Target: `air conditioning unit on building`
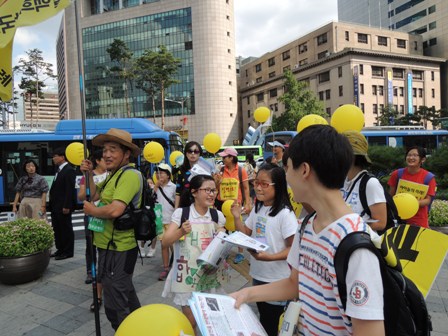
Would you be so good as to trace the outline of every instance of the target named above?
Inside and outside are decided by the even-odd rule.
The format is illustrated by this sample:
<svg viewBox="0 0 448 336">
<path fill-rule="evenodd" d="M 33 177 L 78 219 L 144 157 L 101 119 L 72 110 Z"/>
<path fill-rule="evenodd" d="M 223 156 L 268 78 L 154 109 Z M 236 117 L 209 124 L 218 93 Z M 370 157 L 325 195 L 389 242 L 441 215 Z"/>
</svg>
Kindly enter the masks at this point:
<svg viewBox="0 0 448 336">
<path fill-rule="evenodd" d="M 295 64 L 293 67 L 293 69 L 297 69 L 301 66 L 299 64 Z"/>
</svg>

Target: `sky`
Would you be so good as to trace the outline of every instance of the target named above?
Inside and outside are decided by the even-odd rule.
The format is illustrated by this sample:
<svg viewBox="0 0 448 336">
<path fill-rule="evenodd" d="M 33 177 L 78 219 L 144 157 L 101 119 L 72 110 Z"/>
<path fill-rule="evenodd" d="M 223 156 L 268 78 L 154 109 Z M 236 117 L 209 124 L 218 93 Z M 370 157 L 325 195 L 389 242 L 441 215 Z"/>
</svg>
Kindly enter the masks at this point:
<svg viewBox="0 0 448 336">
<path fill-rule="evenodd" d="M 333 20 L 337 20 L 337 0 L 234 0 L 236 45 L 236 56 L 248 57 L 253 56 L 258 57 L 300 37 L 328 23 Z M 59 14 L 35 26 L 19 28 L 16 33 L 13 48 L 13 66 L 17 64 L 20 58 L 24 58 L 28 50 L 35 48 L 42 50 L 45 61 L 53 64 L 56 74 L 56 41 L 63 13 Z M 45 81 L 46 86 L 53 91 L 57 90 L 57 82 Z M 20 77 L 15 79 L 16 83 L 20 81 Z"/>
</svg>

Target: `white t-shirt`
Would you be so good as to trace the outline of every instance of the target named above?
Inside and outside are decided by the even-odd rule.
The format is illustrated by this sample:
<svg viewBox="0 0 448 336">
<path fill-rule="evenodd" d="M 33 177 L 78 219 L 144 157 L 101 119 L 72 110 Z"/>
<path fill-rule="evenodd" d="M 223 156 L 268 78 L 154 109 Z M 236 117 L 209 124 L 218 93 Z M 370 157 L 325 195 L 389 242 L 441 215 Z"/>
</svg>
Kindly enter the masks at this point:
<svg viewBox="0 0 448 336">
<path fill-rule="evenodd" d="M 350 258 L 348 270 L 346 277 L 347 293 L 347 308 L 344 312 L 337 285 L 335 270 L 333 263 L 336 250 L 343 238 L 348 234 L 355 231 L 361 231 L 368 232 L 373 238 L 378 236 L 357 214 L 351 214 L 342 217 L 326 227 L 320 233 L 315 233 L 313 227 L 314 216 L 311 218 L 305 229 L 301 243 L 297 232 L 287 260 L 299 273 L 298 281 L 299 299 L 302 304 L 300 315 L 302 323 L 300 327 L 304 335 L 352 335 L 352 325 L 348 316 L 359 319 L 370 320 L 383 320 L 383 290 L 378 258 L 371 251 L 360 249 L 354 252 Z"/>
<path fill-rule="evenodd" d="M 347 205 L 356 213 L 361 215 L 364 210 L 361 203 L 359 192 L 361 178 L 357 180 L 360 175 L 366 172 L 366 170 L 363 170 L 356 175 L 352 180 L 345 179 L 344 185 L 342 189 L 341 188 L 342 195 Z M 366 200 L 369 207 L 375 204 L 382 203 L 386 203 L 386 201 L 384 193 L 384 189 L 378 180 L 378 179 L 371 177 L 368 181 L 366 185 Z M 368 214 L 364 214 L 362 218 L 365 222 L 371 219 Z M 356 182 L 350 194 L 349 193 L 355 180 Z"/>
<path fill-rule="evenodd" d="M 254 207 L 245 222 L 245 225 L 252 230 L 252 237 L 270 246 L 266 253 L 275 254 L 280 252 L 286 249 L 286 238 L 294 235 L 297 231 L 298 225 L 294 212 L 286 208 L 282 209 L 274 218 L 267 214 L 271 211 L 271 207 L 262 206 L 256 214 Z M 254 279 L 265 282 L 271 282 L 289 277 L 290 273 L 290 269 L 286 260 L 266 261 L 261 261 L 257 260 L 251 256 L 250 267 L 250 274 Z"/>
<path fill-rule="evenodd" d="M 194 204 L 193 203 L 190 207 L 190 214 L 188 220 L 210 222 L 212 219 L 209 209 L 207 212 L 204 216 L 200 215 L 196 210 L 194 206 Z M 172 215 L 170 223 L 175 223 L 179 228 L 181 224 L 182 208 L 177 208 Z M 226 220 L 222 212 L 217 210 L 218 214 L 218 226 L 220 227 L 224 227 Z"/>
<path fill-rule="evenodd" d="M 176 185 L 170 181 L 164 186 L 158 188 L 156 192 L 157 198 L 157 203 L 161 204 L 162 206 L 162 220 L 163 224 L 168 224 L 171 222 L 171 218 L 174 211 L 174 207 L 169 203 L 160 190 L 160 188 L 163 188 L 164 193 L 168 198 L 174 205 L 176 193 Z"/>
</svg>

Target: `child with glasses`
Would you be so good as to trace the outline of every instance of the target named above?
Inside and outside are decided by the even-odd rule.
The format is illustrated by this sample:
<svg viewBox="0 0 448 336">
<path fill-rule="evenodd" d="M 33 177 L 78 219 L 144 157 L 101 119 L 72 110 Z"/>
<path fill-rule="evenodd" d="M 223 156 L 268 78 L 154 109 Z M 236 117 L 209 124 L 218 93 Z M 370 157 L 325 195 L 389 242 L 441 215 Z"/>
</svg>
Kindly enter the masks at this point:
<svg viewBox="0 0 448 336">
<path fill-rule="evenodd" d="M 181 306 L 183 312 L 195 329 L 196 323 L 188 302 L 193 291 L 214 292 L 220 291 L 221 283 L 225 278 L 225 271 L 222 267 L 216 272 L 210 272 L 200 267 L 196 261 L 212 240 L 215 234 L 220 231 L 225 231 L 224 225 L 225 221 L 224 215 L 219 211 L 211 208 L 214 204 L 217 193 L 217 189 L 214 179 L 208 175 L 196 175 L 191 179 L 189 187 L 180 199 L 179 208 L 174 211 L 171 221 L 162 238 L 162 247 L 174 245 L 174 264 L 167 277 L 162 297 L 174 297 L 174 303 Z"/>
<path fill-rule="evenodd" d="M 269 283 L 289 277 L 290 269 L 286 261 L 291 246 L 298 227 L 297 221 L 288 195 L 286 178 L 284 169 L 272 164 L 264 164 L 260 168 L 254 181 L 254 187 L 256 195 L 256 204 L 243 225 L 241 218 L 241 204 L 235 201 L 231 209 L 234 216 L 236 229 L 268 245 L 269 249 L 264 252 L 248 251 L 251 255 L 250 270 L 254 286 Z M 279 318 L 283 311 L 287 301 L 257 302 L 261 323 L 269 335 L 277 335 L 278 331 Z"/>
</svg>

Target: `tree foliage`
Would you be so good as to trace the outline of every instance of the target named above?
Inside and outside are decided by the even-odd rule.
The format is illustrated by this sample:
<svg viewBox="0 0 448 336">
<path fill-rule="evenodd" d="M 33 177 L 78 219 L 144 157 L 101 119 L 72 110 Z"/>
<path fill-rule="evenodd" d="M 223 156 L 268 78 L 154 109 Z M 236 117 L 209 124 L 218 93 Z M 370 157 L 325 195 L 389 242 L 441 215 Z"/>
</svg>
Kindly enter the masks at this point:
<svg viewBox="0 0 448 336">
<path fill-rule="evenodd" d="M 19 72 L 23 74 L 19 86 L 30 99 L 30 108 L 32 105 L 32 95 L 35 95 L 36 99 L 36 110 L 37 119 L 39 116 L 39 98 L 43 98 L 43 94 L 42 89 L 47 86 L 43 83 L 48 79 L 57 77 L 53 71 L 53 64 L 46 62 L 45 61 L 42 55 L 42 51 L 36 48 L 26 51 L 27 58 L 21 58 L 18 65 L 14 67 L 14 72 Z"/>
<path fill-rule="evenodd" d="M 132 85 L 131 83 L 134 75 L 132 64 L 133 58 L 133 53 L 126 44 L 125 42 L 119 39 L 115 39 L 106 50 L 110 57 L 111 61 L 116 64 L 108 70 L 119 78 L 123 80 L 125 101 L 128 119 L 131 117 L 131 112 L 130 105 L 128 100 L 129 96 L 128 87 Z"/>
<path fill-rule="evenodd" d="M 136 87 L 142 89 L 148 96 L 148 101 L 152 98 L 153 106 L 153 112 L 155 115 L 155 98 L 158 93 L 160 93 L 161 106 L 162 110 L 161 116 L 162 122 L 162 129 L 164 129 L 164 110 L 165 90 L 174 84 L 179 83 L 174 77 L 177 73 L 179 67 L 181 63 L 180 59 L 173 56 L 164 45 L 160 45 L 157 51 L 147 50 L 136 60 L 134 69 L 135 75 Z"/>
<path fill-rule="evenodd" d="M 325 117 L 329 117 L 323 108 L 323 104 L 318 100 L 314 94 L 309 88 L 306 82 L 297 80 L 294 76 L 291 71 L 287 70 L 284 74 L 284 82 L 285 92 L 278 100 L 285 105 L 285 112 L 279 116 L 273 116 L 272 126 L 275 131 L 288 130 L 295 130 L 300 119 L 306 115 L 315 114 Z"/>
<path fill-rule="evenodd" d="M 428 123 L 432 123 L 433 127 L 438 127 L 440 123 L 440 118 L 448 116 L 448 111 L 444 109 L 439 110 L 435 110 L 433 107 L 421 106 L 412 114 L 406 114 L 401 116 L 390 104 L 381 109 L 379 115 L 377 119 L 380 126 L 398 125 L 403 126 L 418 126 L 422 125 L 426 129 L 429 127 Z"/>
</svg>

